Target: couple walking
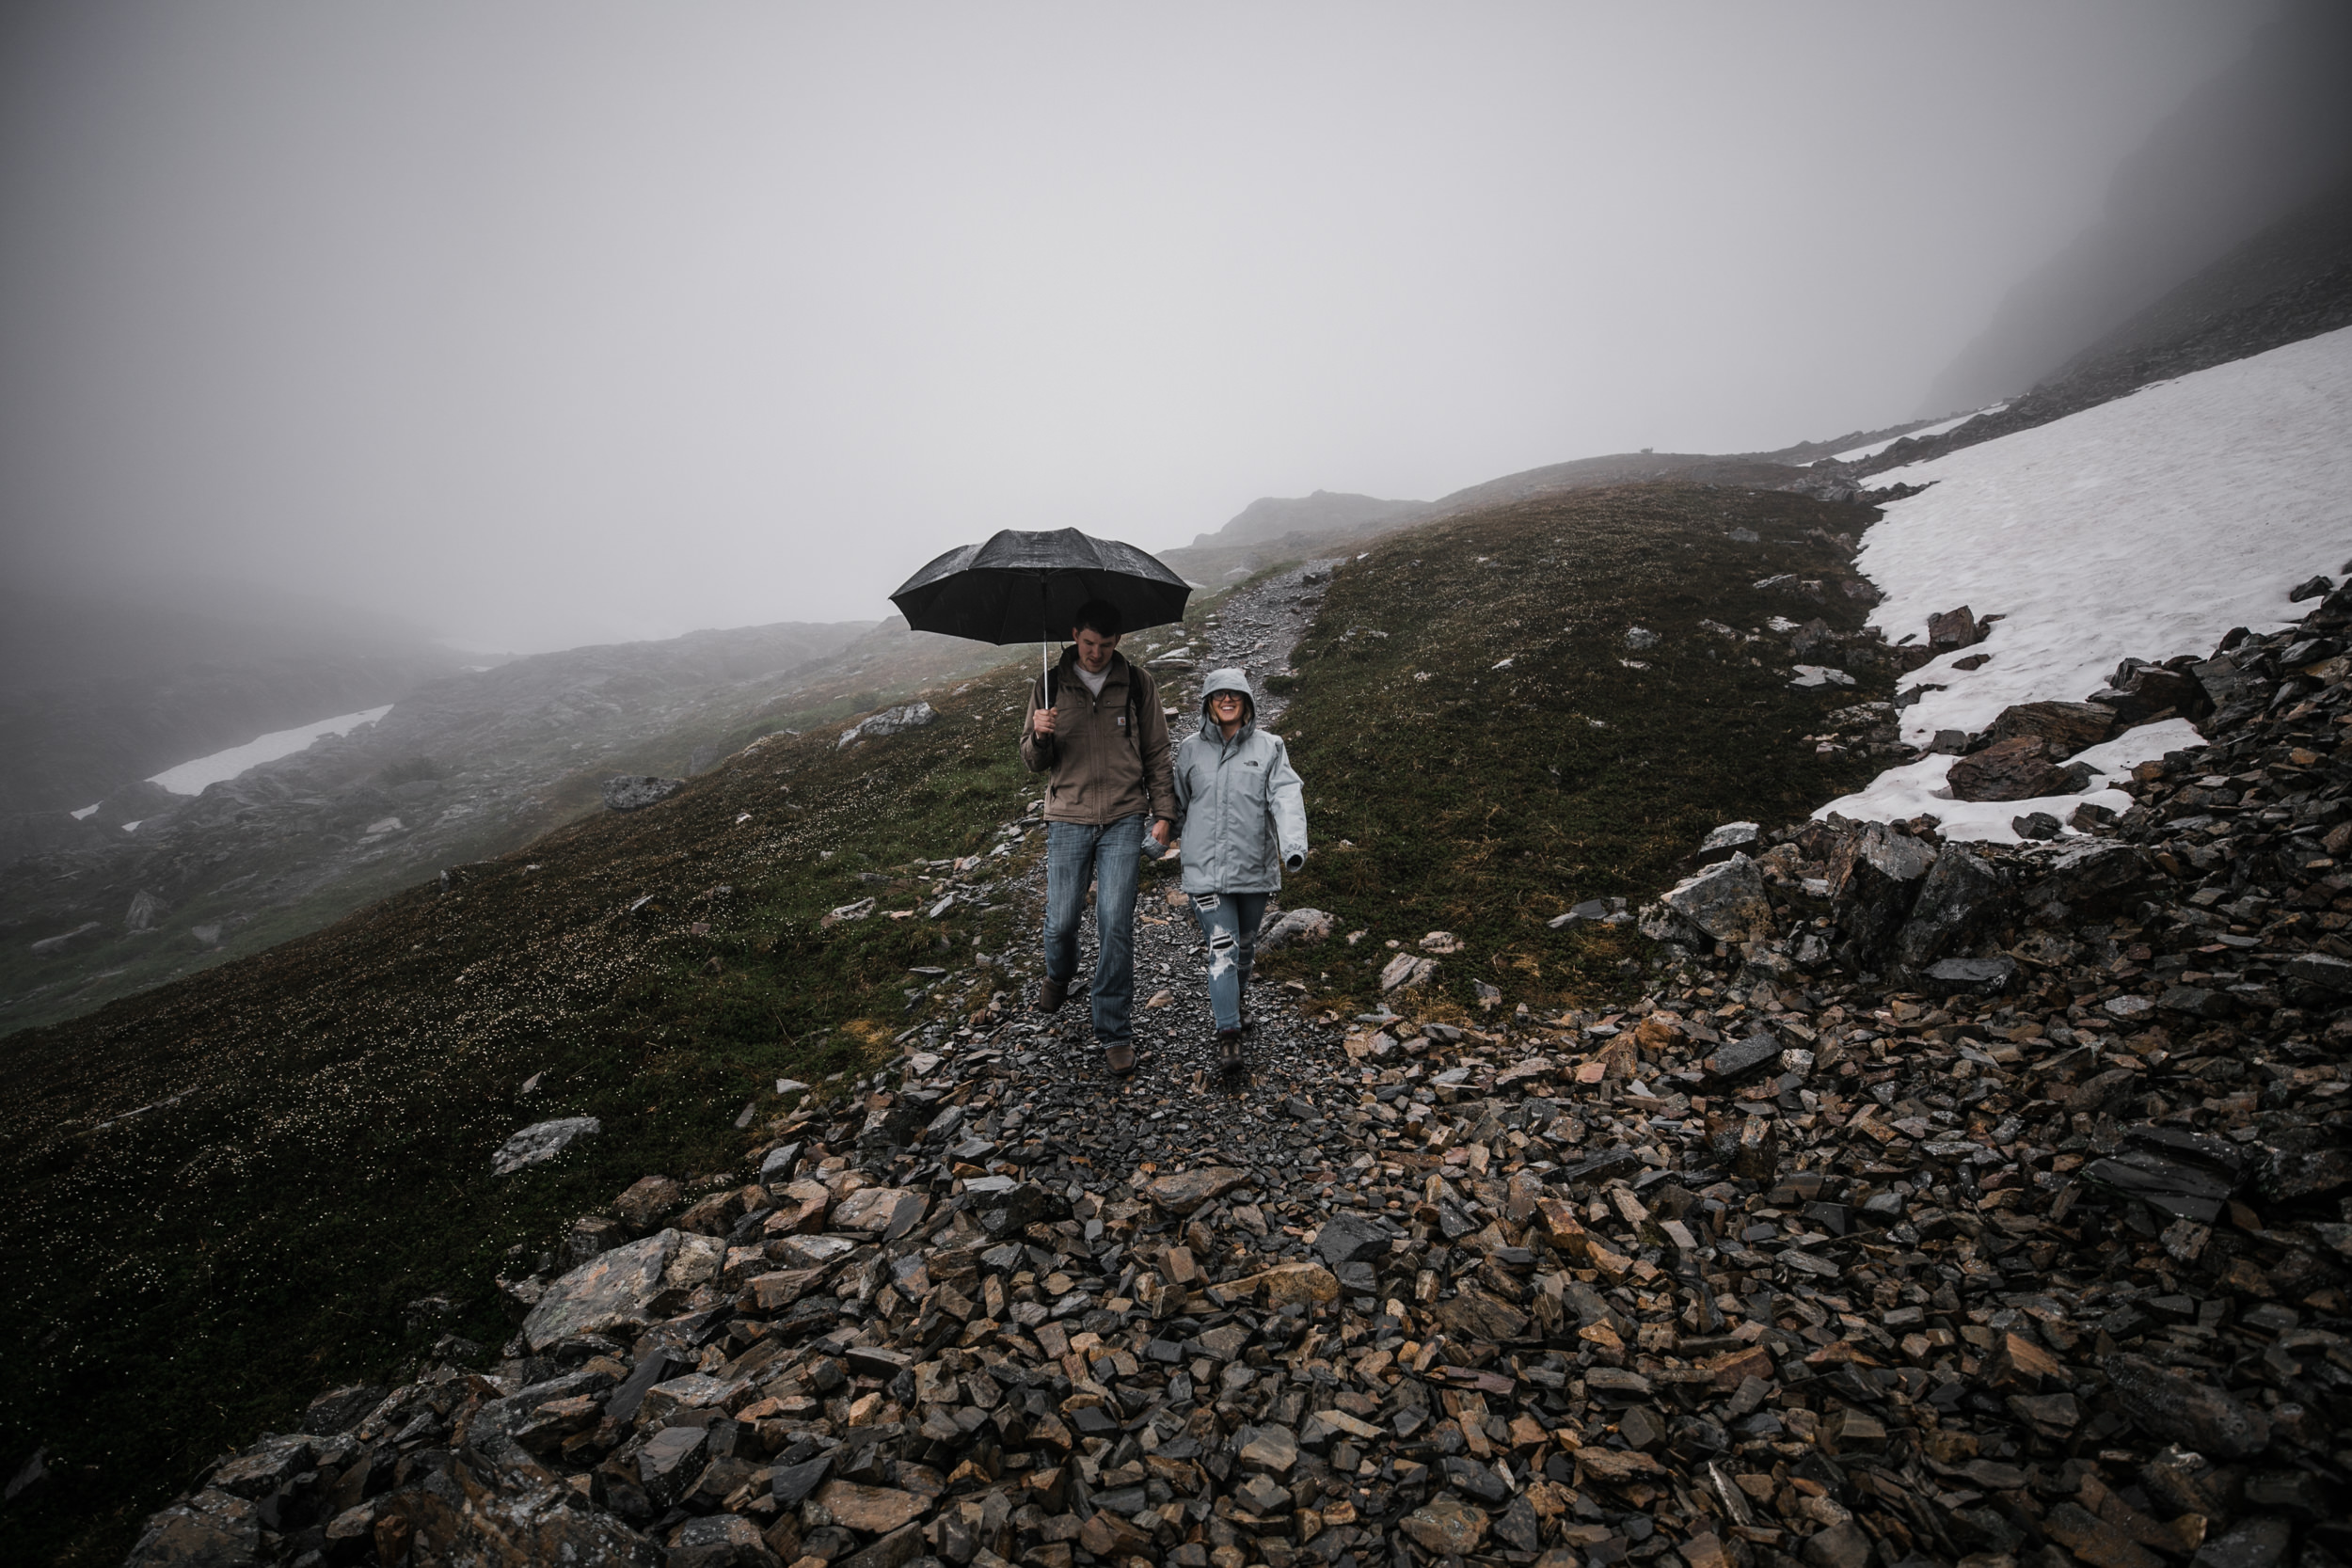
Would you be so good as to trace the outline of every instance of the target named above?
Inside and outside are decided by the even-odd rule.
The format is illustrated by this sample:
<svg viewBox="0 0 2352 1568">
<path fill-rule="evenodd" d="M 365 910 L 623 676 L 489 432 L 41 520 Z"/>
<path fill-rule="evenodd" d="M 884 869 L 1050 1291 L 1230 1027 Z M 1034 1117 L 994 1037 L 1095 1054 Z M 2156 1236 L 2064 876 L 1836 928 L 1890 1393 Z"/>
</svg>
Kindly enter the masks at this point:
<svg viewBox="0 0 2352 1568">
<path fill-rule="evenodd" d="M 1019 746 L 1030 771 L 1047 773 L 1048 872 L 1041 1011 L 1057 1010 L 1077 974 L 1077 930 L 1090 881 L 1095 888 L 1099 954 L 1091 989 L 1093 1028 L 1110 1071 L 1123 1077 L 1136 1067 L 1132 1037 L 1134 910 L 1145 838 L 1159 851 L 1180 839 L 1184 887 L 1209 948 L 1208 982 L 1221 1066 L 1241 1067 L 1245 1000 L 1258 927 L 1285 868 L 1296 870 L 1308 850 L 1302 784 L 1279 737 L 1257 728 L 1248 680 L 1238 668 L 1215 671 L 1203 681 L 1200 727 L 1171 752 L 1167 722 L 1152 676 L 1117 653 L 1123 627 L 1117 607 L 1096 600 L 1076 610 L 1072 646 L 1030 695 Z"/>
</svg>

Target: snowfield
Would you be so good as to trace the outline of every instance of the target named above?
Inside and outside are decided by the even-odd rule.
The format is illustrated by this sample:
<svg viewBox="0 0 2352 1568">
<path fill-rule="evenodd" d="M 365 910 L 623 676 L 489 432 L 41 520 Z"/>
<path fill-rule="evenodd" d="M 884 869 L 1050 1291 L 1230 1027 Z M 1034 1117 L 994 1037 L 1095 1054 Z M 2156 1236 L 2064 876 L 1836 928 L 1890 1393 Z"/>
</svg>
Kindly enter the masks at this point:
<svg viewBox="0 0 2352 1568">
<path fill-rule="evenodd" d="M 391 704 L 340 716 L 304 726 L 263 735 L 247 743 L 176 766 L 151 778 L 151 782 L 178 795 L 199 795 L 212 784 L 228 781 L 257 766 L 301 752 L 324 736 L 342 735 L 380 720 L 391 710 Z"/>
<path fill-rule="evenodd" d="M 1908 678 L 1931 689 L 1902 715 L 1902 738 L 1925 746 L 1940 729 L 1979 733 L 2012 703 L 2087 698 L 2124 657 L 2205 656 L 2233 626 L 2269 632 L 2298 617 L 2289 589 L 2316 574 L 2338 575 L 2352 556 L 2352 328 L 2179 378 L 2039 427 L 1877 476 L 1879 483 L 1931 484 L 1923 494 L 1891 503 L 1865 535 L 1856 564 L 1886 596 L 1871 619 L 1891 640 L 1924 635 L 1928 615 L 1963 606 L 2003 617 L 1978 646 L 1944 655 Z M 1938 798 L 1947 757 L 1931 757 L 1894 770 L 1821 811 L 1880 820 L 1933 812 L 1950 837 L 2015 839 L 2008 820 L 2041 808 L 2063 819 L 2082 798 L 1973 805 Z M 2167 737 L 2127 736 L 2100 749 L 2109 768 L 2185 744 L 2189 726 L 2166 724 Z M 1991 655 L 1979 670 L 1957 671 L 1955 657 Z"/>
</svg>

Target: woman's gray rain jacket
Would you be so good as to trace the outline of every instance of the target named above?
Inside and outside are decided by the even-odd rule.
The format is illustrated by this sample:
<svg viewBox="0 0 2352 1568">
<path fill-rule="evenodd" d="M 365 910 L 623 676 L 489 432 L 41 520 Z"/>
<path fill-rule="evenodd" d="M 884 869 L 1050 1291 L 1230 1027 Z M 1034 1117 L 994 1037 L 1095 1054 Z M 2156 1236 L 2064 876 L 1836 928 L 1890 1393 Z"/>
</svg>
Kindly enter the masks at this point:
<svg viewBox="0 0 2352 1568">
<path fill-rule="evenodd" d="M 1302 781 L 1291 765 L 1283 739 L 1255 727 L 1253 699 L 1246 677 L 1239 670 L 1219 670 L 1202 681 L 1201 728 L 1179 744 L 1172 764 L 1183 859 L 1183 888 L 1188 893 L 1271 893 L 1280 890 L 1282 868 L 1296 869 L 1309 850 Z M 1227 741 L 1208 715 L 1208 698 L 1221 690 L 1239 690 L 1249 705 L 1232 738 Z"/>
</svg>

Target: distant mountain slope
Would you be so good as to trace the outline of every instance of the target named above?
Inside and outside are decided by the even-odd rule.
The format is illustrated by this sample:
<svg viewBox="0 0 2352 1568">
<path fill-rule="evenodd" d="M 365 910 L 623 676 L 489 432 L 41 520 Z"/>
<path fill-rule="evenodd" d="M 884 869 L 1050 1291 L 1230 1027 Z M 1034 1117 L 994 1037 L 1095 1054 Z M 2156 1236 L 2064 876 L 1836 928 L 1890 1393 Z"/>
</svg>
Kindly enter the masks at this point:
<svg viewBox="0 0 2352 1568">
<path fill-rule="evenodd" d="M 1193 548 L 1252 545 L 1292 533 L 1319 534 L 1395 526 L 1426 513 L 1429 503 L 1412 500 L 1391 500 L 1362 495 L 1318 490 L 1304 499 L 1262 498 L 1252 502 L 1214 534 L 1202 533 L 1195 537 Z"/>
<path fill-rule="evenodd" d="M 466 665 L 468 658 L 408 629 L 342 616 L 336 607 L 252 599 L 234 607 L 176 608 L 131 601 L 0 589 L 0 814 L 79 809 L 138 779 L 269 732 L 391 702 Z"/>
<path fill-rule="evenodd" d="M 2352 8 L 2336 0 L 2290 0 L 2240 62 L 2214 78 L 2164 121 L 2114 175 L 2104 215 L 2064 251 L 2011 291 L 1986 329 L 1932 385 L 1924 402 L 1930 408 L 1966 408 L 2015 396 L 2049 377 L 2069 359 L 2352 169 Z"/>
<path fill-rule="evenodd" d="M 2352 177 L 2347 178 L 2233 250 L 2075 355 L 2052 377 L 2002 409 L 1931 437 L 1904 437 L 1851 467 L 1854 475 L 1870 476 L 2068 417 L 2154 383 L 2227 364 L 2352 325 Z"/>
<path fill-rule="evenodd" d="M 1438 518 L 1563 491 L 1661 480 L 1745 484 L 1767 489 L 1790 477 L 1787 466 L 1751 455 L 1642 452 L 1599 456 L 1549 465 L 1504 476 L 1455 491 L 1432 503 L 1428 515 Z"/>
<path fill-rule="evenodd" d="M 1007 662 L 1007 650 L 908 631 L 893 622 L 786 625 L 564 651 L 445 677 L 408 695 L 381 721 L 211 787 L 199 797 L 125 799 L 83 823 L 57 812 L 0 817 L 0 1032 L 72 1015 L 172 977 L 283 942 L 447 866 L 503 852 L 600 805 L 599 781 L 612 774 L 693 773 L 759 735 L 869 711 L 915 688 Z"/>
<path fill-rule="evenodd" d="M 1784 453 L 1732 455 L 1638 452 L 1585 458 L 1532 468 L 1465 487 L 1431 502 L 1381 501 L 1374 498 L 1319 491 L 1302 499 L 1261 499 L 1216 533 L 1199 535 L 1190 547 L 1161 552 L 1161 559 L 1189 579 L 1216 586 L 1248 575 L 1265 562 L 1333 552 L 1415 524 L 1563 491 L 1659 480 L 1742 484 L 1773 489 L 1802 478 L 1791 465 L 1820 453 L 1842 449 L 1838 444 L 1806 443 L 1804 458 Z M 1870 437 L 1867 432 L 1838 438 L 1842 444 Z"/>
</svg>

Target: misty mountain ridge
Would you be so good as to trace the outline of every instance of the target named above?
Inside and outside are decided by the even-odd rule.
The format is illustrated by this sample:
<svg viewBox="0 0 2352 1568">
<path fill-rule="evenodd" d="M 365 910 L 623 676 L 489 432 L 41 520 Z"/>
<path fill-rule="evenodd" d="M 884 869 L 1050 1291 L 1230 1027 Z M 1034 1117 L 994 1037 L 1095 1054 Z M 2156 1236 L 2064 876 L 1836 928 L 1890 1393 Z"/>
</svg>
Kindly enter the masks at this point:
<svg viewBox="0 0 2352 1568">
<path fill-rule="evenodd" d="M 1407 521 L 1425 513 L 1428 503 L 1413 500 L 1391 500 L 1358 494 L 1317 490 L 1304 499 L 1262 498 L 1250 503 L 1215 533 L 1200 533 L 1192 541 L 1195 548 L 1260 543 L 1292 533 L 1315 534 L 1375 528 Z"/>
<path fill-rule="evenodd" d="M 2352 171 L 2352 10 L 2334 0 L 2290 0 L 2240 61 L 2213 78 L 2165 119 L 2114 174 L 2102 214 L 2069 246 L 2010 290 L 1989 325 L 1932 383 L 1923 402 L 1935 407 L 1977 407 L 2018 394 L 2058 373 L 2070 359 Z"/>
<path fill-rule="evenodd" d="M 1216 532 L 1199 534 L 1188 547 L 1162 552 L 1161 559 L 1190 579 L 1213 585 L 1248 576 L 1263 562 L 1327 552 L 1406 527 L 1556 492 L 1665 479 L 1808 490 L 1814 483 L 1801 468 L 1820 456 L 1913 431 L 1933 421 L 1919 419 L 1874 431 L 1854 431 L 1831 439 L 1803 442 L 1769 452 L 1729 455 L 1645 451 L 1609 454 L 1546 465 L 1462 487 L 1433 501 L 1384 500 L 1374 497 L 1318 490 L 1305 499 L 1260 498 Z"/>
<path fill-rule="evenodd" d="M 259 591 L 240 594 L 197 578 L 181 605 L 135 593 L 114 595 L 0 588 L 0 814 L 79 809 L 138 779 L 265 734 L 393 702 L 479 659 L 436 643 L 421 630 L 321 601 Z"/>
<path fill-rule="evenodd" d="M 2160 383 L 2352 325 L 2352 175 L 2347 176 L 2067 357 L 2056 372 L 2023 395 L 1937 435 L 1901 438 L 1840 470 L 1859 486 L 1888 470 L 2060 419 Z"/>
</svg>

